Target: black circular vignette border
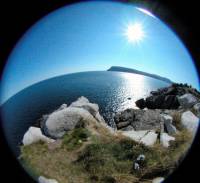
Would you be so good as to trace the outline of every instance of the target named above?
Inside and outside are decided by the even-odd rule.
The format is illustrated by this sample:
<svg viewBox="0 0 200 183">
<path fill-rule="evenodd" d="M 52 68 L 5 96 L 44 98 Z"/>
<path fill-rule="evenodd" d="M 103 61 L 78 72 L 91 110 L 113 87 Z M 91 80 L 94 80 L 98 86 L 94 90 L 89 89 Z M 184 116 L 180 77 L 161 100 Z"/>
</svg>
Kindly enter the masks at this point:
<svg viewBox="0 0 200 183">
<path fill-rule="evenodd" d="M 0 62 L 1 74 L 5 63 L 11 51 L 17 42 L 25 32 L 28 29 L 41 18 L 56 9 L 68 4 L 70 4 L 79 1 L 55 0 L 22 0 L 18 1 L 12 0 L 2 0 L 0 3 L 0 20 L 1 24 L 0 35 Z M 151 9 L 154 14 L 160 18 L 172 28 L 182 40 L 194 59 L 196 67 L 199 72 L 200 64 L 200 48 L 199 44 L 200 38 L 200 29 L 198 26 L 199 18 L 198 1 L 194 0 L 188 1 L 175 0 L 171 1 L 161 0 L 131 0 L 137 3 L 144 7 Z M 0 154 L 1 170 L 1 180 L 5 182 L 34 183 L 35 183 L 23 169 L 10 150 L 4 138 L 2 128 L 0 128 L 0 140 L 1 150 Z M 199 132 L 188 155 L 184 160 L 182 165 L 169 177 L 167 182 L 197 182 L 198 178 L 198 171 L 196 167 L 200 161 L 199 154 L 199 150 L 198 146 L 200 145 L 199 140 Z"/>
</svg>

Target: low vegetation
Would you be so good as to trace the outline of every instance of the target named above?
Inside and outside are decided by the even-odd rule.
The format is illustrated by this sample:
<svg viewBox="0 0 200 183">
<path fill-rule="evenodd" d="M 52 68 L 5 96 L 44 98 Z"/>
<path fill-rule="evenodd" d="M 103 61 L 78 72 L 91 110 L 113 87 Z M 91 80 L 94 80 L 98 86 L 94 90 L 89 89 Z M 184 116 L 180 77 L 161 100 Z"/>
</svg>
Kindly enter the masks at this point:
<svg viewBox="0 0 200 183">
<path fill-rule="evenodd" d="M 181 123 L 181 112 L 175 111 L 177 112 L 174 112 L 172 116 L 173 118 L 173 123 L 176 127 L 178 130 L 183 130 L 183 127 Z"/>
<path fill-rule="evenodd" d="M 176 141 L 172 142 L 169 148 L 164 148 L 158 143 L 151 147 L 147 147 L 119 134 L 117 135 L 111 135 L 105 127 L 96 126 L 78 127 L 65 135 L 60 146 L 53 149 L 49 148 L 49 144 L 40 142 L 27 146 L 22 146 L 20 159 L 23 165 L 30 170 L 32 175 L 36 178 L 40 175 L 42 175 L 48 178 L 54 178 L 60 183 L 91 183 L 95 182 L 102 183 L 150 183 L 152 179 L 158 176 L 168 176 L 177 166 L 191 143 L 191 136 L 187 131 L 181 130 L 176 136 Z M 140 170 L 134 170 L 134 164 L 139 154 L 145 154 L 145 160 L 140 165 Z"/>
</svg>

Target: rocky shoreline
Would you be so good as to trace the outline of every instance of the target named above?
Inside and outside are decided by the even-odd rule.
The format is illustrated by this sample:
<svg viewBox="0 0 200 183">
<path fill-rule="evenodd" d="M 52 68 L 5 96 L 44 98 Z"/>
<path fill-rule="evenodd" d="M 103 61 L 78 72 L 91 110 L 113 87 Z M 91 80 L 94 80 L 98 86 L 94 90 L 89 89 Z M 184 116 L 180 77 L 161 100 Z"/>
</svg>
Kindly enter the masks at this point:
<svg viewBox="0 0 200 183">
<path fill-rule="evenodd" d="M 117 129 L 113 129 L 107 125 L 105 121 L 99 112 L 99 105 L 90 102 L 86 97 L 81 97 L 76 101 L 67 106 L 67 104 L 63 104 L 56 110 L 50 114 L 42 116 L 37 127 L 30 127 L 24 136 L 22 142 L 24 147 L 40 142 L 47 143 L 50 150 L 61 148 L 63 140 L 68 133 L 78 129 L 88 129 L 92 135 L 96 137 L 97 136 L 104 139 L 106 135 L 107 137 L 117 139 L 122 136 L 132 140 L 136 143 L 149 147 L 153 147 L 157 144 L 159 144 L 166 149 L 171 147 L 171 142 L 176 142 L 176 138 L 186 130 L 194 139 L 194 137 L 198 128 L 200 113 L 200 93 L 195 89 L 190 86 L 181 84 L 172 84 L 171 86 L 154 91 L 151 92 L 150 96 L 145 99 L 140 99 L 135 102 L 138 109 L 127 109 L 116 114 L 115 113 L 114 119 Z M 142 151 L 138 158 L 139 160 L 133 162 L 133 169 L 136 173 L 142 169 L 142 165 L 145 158 Z M 38 183 L 58 183 L 58 181 L 54 179 L 49 179 L 41 175 L 38 179 Z M 81 135 L 77 143 L 83 144 L 83 140 Z M 157 183 L 164 179 L 162 177 L 158 178 L 154 177 L 157 179 Z M 156 182 L 153 178 L 151 182 Z"/>
<path fill-rule="evenodd" d="M 153 145 L 156 141 L 156 139 L 159 135 L 160 141 L 164 147 L 169 147 L 169 141 L 172 141 L 176 139 L 172 135 L 178 134 L 178 130 L 176 126 L 176 117 L 179 116 L 178 125 L 187 129 L 194 137 L 199 126 L 200 108 L 200 94 L 197 90 L 186 84 L 172 84 L 171 86 L 164 88 L 159 89 L 156 91 L 152 91 L 149 96 L 145 99 L 143 98 L 136 101 L 136 106 L 140 109 L 127 109 L 116 114 L 114 118 L 116 125 L 118 130 L 124 131 L 123 134 L 130 137 L 134 140 L 138 141 L 138 137 L 141 135 L 143 139 L 148 139 L 152 138 L 152 142 L 149 144 Z M 140 139 L 139 141 L 144 141 Z M 145 144 L 148 145 L 148 143 Z"/>
</svg>

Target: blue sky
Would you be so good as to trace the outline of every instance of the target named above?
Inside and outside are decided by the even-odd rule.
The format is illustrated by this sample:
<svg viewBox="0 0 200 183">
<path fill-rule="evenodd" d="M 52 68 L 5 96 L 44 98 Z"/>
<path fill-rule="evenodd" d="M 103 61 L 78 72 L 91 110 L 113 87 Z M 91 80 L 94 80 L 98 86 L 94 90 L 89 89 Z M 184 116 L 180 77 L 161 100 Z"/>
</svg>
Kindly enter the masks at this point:
<svg viewBox="0 0 200 183">
<path fill-rule="evenodd" d="M 45 17 L 27 31 L 16 46 L 9 58 L 3 74 L 3 78 L 1 82 L 1 103 L 19 91 L 33 84 L 45 79 L 64 74 L 83 71 L 100 70 L 106 70 L 111 66 L 121 66 L 128 67 L 160 75 L 168 78 L 176 82 L 186 82 L 199 89 L 198 76 L 191 57 L 179 38 L 163 23 L 159 19 L 144 13 L 132 5 L 113 2 L 86 2 L 72 5 L 62 8 L 51 14 Z M 140 42 L 130 42 L 125 34 L 128 26 L 135 23 L 139 23 L 142 27 L 144 35 Z"/>
</svg>

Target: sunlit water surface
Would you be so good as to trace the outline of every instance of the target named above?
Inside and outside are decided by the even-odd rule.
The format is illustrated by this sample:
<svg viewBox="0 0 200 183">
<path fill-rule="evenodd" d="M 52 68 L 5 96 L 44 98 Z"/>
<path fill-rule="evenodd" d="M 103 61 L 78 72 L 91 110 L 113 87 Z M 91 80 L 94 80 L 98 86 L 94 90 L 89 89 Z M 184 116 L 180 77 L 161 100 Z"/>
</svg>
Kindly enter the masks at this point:
<svg viewBox="0 0 200 183">
<path fill-rule="evenodd" d="M 113 117 L 116 112 L 129 108 L 135 108 L 135 101 L 140 98 L 148 96 L 151 90 L 155 90 L 158 88 L 164 87 L 169 85 L 168 83 L 148 77 L 140 75 L 127 73 L 117 72 L 100 71 L 96 72 L 85 72 L 66 75 L 46 80 L 31 86 L 23 90 L 11 98 L 3 105 L 2 110 L 3 123 L 6 137 L 12 149 L 17 156 L 19 151 L 18 145 L 19 146 L 24 134 L 29 127 L 35 123 L 43 115 L 51 112 L 64 103 L 69 104 L 77 99 L 78 97 L 83 96 L 87 97 L 92 103 L 97 103 L 100 108 L 100 112 L 110 126 L 114 126 Z"/>
</svg>

